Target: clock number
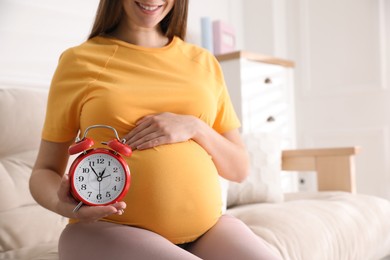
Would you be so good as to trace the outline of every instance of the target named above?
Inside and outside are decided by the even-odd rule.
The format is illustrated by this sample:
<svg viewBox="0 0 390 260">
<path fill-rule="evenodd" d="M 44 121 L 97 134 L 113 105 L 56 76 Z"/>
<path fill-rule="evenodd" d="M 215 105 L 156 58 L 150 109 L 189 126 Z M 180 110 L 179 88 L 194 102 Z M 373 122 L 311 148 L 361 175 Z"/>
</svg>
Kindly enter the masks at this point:
<svg viewBox="0 0 390 260">
<path fill-rule="evenodd" d="M 103 199 L 102 198 L 102 196 L 99 192 L 99 194 L 97 194 L 96 198 L 99 200 Z"/>
<path fill-rule="evenodd" d="M 121 180 L 121 177 L 117 177 L 119 176 L 115 177 L 115 181 L 118 182 L 122 181 Z"/>
<path fill-rule="evenodd" d="M 89 168 L 82 168 L 82 173 L 89 173 Z"/>
<path fill-rule="evenodd" d="M 97 164 L 104 164 L 104 159 L 102 158 L 97 158 Z"/>
<path fill-rule="evenodd" d="M 86 184 L 82 184 L 81 186 L 81 190 L 86 190 Z"/>
<path fill-rule="evenodd" d="M 111 195 L 110 191 L 108 191 L 107 190 L 106 195 L 107 198 L 111 197 Z"/>
<path fill-rule="evenodd" d="M 95 166 L 95 162 L 93 161 L 89 161 L 89 166 L 94 167 Z"/>
<path fill-rule="evenodd" d="M 118 171 L 118 167 L 114 167 L 113 170 L 114 173 L 117 173 Z"/>
<path fill-rule="evenodd" d="M 92 193 L 90 190 L 88 193 L 88 197 L 91 197 Z"/>
<path fill-rule="evenodd" d="M 112 190 L 117 191 L 117 186 L 115 185 L 112 189 Z"/>
<path fill-rule="evenodd" d="M 83 176 L 79 176 L 78 179 L 79 182 L 83 182 L 84 181 L 84 177 Z"/>
</svg>

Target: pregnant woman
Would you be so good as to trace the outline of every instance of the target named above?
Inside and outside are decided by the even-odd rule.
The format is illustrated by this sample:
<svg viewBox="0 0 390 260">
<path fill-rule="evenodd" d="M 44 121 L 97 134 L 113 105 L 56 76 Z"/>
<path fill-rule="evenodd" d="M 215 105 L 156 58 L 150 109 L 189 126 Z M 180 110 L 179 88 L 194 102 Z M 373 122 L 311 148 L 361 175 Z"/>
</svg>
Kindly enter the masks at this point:
<svg viewBox="0 0 390 260">
<path fill-rule="evenodd" d="M 91 34 L 85 43 L 67 50 L 62 54 L 50 88 L 46 117 L 43 128 L 41 146 L 30 181 L 30 190 L 37 202 L 48 209 L 69 218 L 70 222 L 62 233 L 59 244 L 60 259 L 137 259 L 178 259 L 182 260 L 189 259 L 277 259 L 267 245 L 239 220 L 231 216 L 222 215 L 222 206 L 219 176 L 238 183 L 247 176 L 248 170 L 247 154 L 237 129 L 240 125 L 229 98 L 220 67 L 214 56 L 205 50 L 184 41 L 189 0 L 101 0 Z M 83 206 L 74 212 L 77 203 L 69 193 L 69 177 L 65 171 L 69 158 L 66 150 L 73 142 L 79 131 L 84 132 L 87 127 L 98 124 L 112 126 L 133 150 L 133 156 L 126 159 L 132 174 L 131 187 L 123 200 L 107 206 Z M 102 130 L 89 133 L 94 140 L 112 140 L 112 132 Z"/>
</svg>

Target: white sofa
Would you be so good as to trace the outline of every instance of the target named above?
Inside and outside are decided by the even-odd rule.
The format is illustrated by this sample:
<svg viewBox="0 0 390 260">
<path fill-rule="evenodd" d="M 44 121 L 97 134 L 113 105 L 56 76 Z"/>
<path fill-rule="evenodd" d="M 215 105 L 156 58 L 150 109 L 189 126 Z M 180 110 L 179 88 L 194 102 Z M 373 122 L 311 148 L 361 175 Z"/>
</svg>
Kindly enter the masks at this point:
<svg viewBox="0 0 390 260">
<path fill-rule="evenodd" d="M 341 148 L 292 151 L 283 151 L 281 161 L 284 170 L 317 170 L 320 190 L 341 190 L 314 192 L 305 194 L 295 193 L 261 199 L 262 203 L 254 201 L 245 203 L 246 198 L 231 202 L 227 212 L 241 219 L 258 235 L 266 240 L 269 245 L 285 259 L 308 260 L 378 260 L 390 255 L 390 202 L 384 199 L 360 194 L 354 194 L 353 173 L 353 157 L 356 152 L 356 148 Z M 28 181 L 38 148 L 46 101 L 46 91 L 28 89 L 4 88 L 0 90 L 0 221 L 0 259 L 58 259 L 57 244 L 60 232 L 67 223 L 66 219 L 44 209 L 35 203 L 29 192 Z M 277 190 L 268 185 L 259 185 L 266 192 Z M 241 192 L 247 198 L 251 193 L 242 192 L 241 186 Z"/>
</svg>

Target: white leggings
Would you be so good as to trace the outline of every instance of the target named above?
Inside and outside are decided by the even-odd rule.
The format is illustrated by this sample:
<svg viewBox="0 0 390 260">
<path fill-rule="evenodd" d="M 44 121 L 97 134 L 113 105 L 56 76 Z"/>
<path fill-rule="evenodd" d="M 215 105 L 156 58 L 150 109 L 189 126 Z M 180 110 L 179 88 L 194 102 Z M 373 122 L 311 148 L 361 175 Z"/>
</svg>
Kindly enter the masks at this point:
<svg viewBox="0 0 390 260">
<path fill-rule="evenodd" d="M 212 228 L 194 242 L 180 246 L 174 244 L 156 233 L 146 230 L 129 226 L 122 225 L 105 222 L 83 223 L 69 224 L 65 229 L 60 237 L 59 248 L 60 260 L 74 260 L 83 259 L 106 260 L 114 259 L 117 260 L 151 260 L 155 259 L 162 260 L 193 260 L 197 259 L 224 260 L 235 260 L 239 259 L 246 260 L 266 260 L 281 259 L 266 243 L 257 236 L 241 221 L 231 216 L 223 215 Z"/>
</svg>

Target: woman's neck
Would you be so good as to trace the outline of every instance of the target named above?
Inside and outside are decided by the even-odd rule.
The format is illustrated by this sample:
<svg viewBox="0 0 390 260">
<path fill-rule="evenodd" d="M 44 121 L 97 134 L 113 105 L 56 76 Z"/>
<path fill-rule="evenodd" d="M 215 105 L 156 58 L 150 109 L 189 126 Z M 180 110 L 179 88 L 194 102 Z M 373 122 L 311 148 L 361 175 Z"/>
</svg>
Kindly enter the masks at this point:
<svg viewBox="0 0 390 260">
<path fill-rule="evenodd" d="M 169 43 L 169 39 L 161 32 L 161 30 L 145 28 L 130 28 L 121 24 L 109 35 L 111 36 L 132 44 L 145 47 L 157 48 L 165 46 Z"/>
</svg>

